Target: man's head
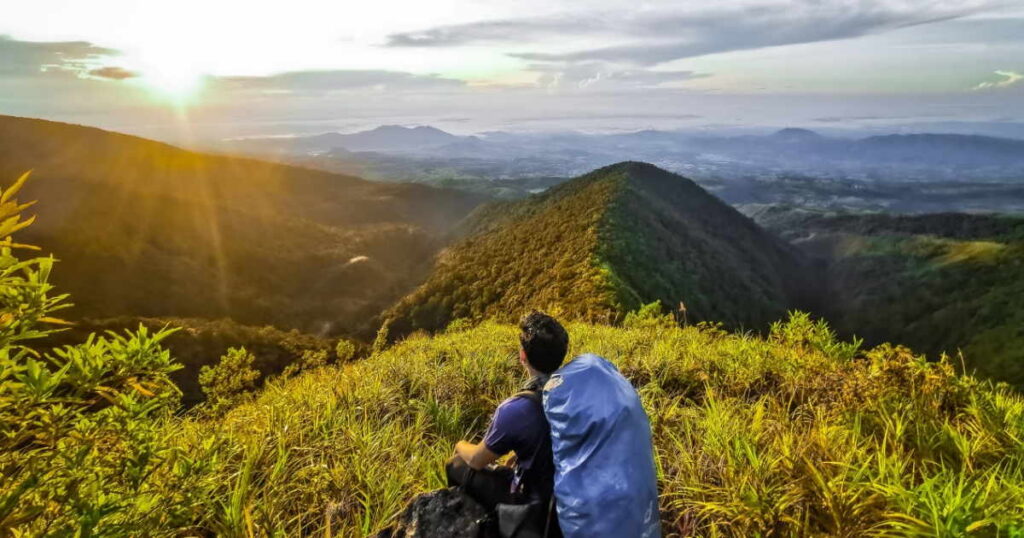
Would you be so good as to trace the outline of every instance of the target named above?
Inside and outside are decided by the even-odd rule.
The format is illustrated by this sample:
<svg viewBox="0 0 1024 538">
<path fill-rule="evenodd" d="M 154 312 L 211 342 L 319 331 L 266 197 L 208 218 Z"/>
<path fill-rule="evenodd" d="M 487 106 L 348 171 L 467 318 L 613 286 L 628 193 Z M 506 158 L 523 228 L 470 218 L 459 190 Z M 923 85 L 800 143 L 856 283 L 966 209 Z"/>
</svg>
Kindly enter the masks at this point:
<svg viewBox="0 0 1024 538">
<path fill-rule="evenodd" d="M 533 311 L 522 319 L 520 323 L 520 330 L 521 358 L 536 371 L 549 375 L 560 367 L 568 350 L 568 334 L 559 322 L 552 317 L 539 311 Z"/>
</svg>

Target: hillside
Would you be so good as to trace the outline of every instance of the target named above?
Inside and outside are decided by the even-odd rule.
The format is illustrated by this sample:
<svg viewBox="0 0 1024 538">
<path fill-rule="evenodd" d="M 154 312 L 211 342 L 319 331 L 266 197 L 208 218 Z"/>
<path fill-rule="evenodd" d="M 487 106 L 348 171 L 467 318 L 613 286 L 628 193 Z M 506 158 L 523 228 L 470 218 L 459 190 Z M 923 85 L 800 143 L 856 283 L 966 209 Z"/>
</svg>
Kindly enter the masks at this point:
<svg viewBox="0 0 1024 538">
<path fill-rule="evenodd" d="M 825 279 L 829 301 L 822 312 L 842 334 L 862 336 L 869 343 L 900 342 L 933 356 L 962 352 L 965 365 L 980 376 L 1024 386 L 1024 252 L 1024 217 L 953 214 L 907 216 L 836 214 L 777 209 L 761 215 L 758 220 L 790 238 L 809 255 L 821 259 L 826 264 Z"/>
<path fill-rule="evenodd" d="M 963 536 L 971 529 L 980 536 L 1013 536 L 1022 531 L 1019 515 L 1024 501 L 1024 476 L 1020 440 L 1024 434 L 1024 398 L 957 375 L 948 364 L 929 363 L 899 347 L 860 350 L 832 339 L 825 329 L 798 318 L 774 329 L 766 339 L 696 327 L 674 328 L 656 322 L 628 328 L 569 323 L 573 354 L 588 350 L 611 358 L 638 388 L 654 427 L 664 536 Z M 170 419 L 165 425 L 170 445 L 181 451 L 179 467 L 157 463 L 146 496 L 130 503 L 121 516 L 156 535 L 309 535 L 364 536 L 384 525 L 414 493 L 442 486 L 442 468 L 456 439 L 480 437 L 496 404 L 519 386 L 520 366 L 506 357 L 515 350 L 516 330 L 510 325 L 487 323 L 475 328 L 459 328 L 435 337 L 415 337 L 369 359 L 273 384 L 220 419 Z M 147 508 L 152 502 L 166 507 L 156 519 Z"/>
<path fill-rule="evenodd" d="M 37 120 L 0 116 L 0 177 L 15 178 L 31 168 L 35 172 L 23 192 L 24 199 L 36 199 L 39 224 L 26 231 L 24 240 L 56 254 L 61 260 L 54 277 L 57 284 L 74 295 L 77 305 L 71 317 L 149 316 L 230 317 L 247 324 L 271 324 L 319 332 L 346 333 L 364 327 L 368 319 L 413 287 L 441 244 L 438 238 L 479 203 L 480 197 L 425 186 L 371 183 L 357 178 L 251 160 L 195 153 L 152 141 L 90 128 Z"/>
<path fill-rule="evenodd" d="M 474 213 L 460 229 L 465 238 L 443 252 L 426 282 L 385 314 L 394 333 L 403 334 L 415 329 L 439 329 L 455 318 L 512 318 L 529 308 L 555 308 L 573 319 L 613 321 L 649 302 L 659 301 L 673 311 L 683 301 L 690 323 L 705 320 L 725 323 L 729 327 L 761 328 L 784 314 L 787 309 L 806 304 L 805 269 L 794 250 L 688 180 L 647 164 L 628 162 L 602 168 L 526 200 L 485 206 Z"/>
</svg>

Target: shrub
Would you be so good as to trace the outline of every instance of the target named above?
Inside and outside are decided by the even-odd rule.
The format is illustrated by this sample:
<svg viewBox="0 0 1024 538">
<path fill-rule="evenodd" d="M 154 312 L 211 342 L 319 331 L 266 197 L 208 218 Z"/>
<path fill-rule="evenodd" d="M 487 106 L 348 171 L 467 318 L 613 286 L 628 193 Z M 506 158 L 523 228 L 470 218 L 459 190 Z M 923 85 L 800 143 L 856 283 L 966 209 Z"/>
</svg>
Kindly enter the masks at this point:
<svg viewBox="0 0 1024 538">
<path fill-rule="evenodd" d="M 203 366 L 200 372 L 199 381 L 203 391 L 206 395 L 208 408 L 215 413 L 221 412 L 236 404 L 247 394 L 253 391 L 260 376 L 259 371 L 254 368 L 255 356 L 245 349 L 246 348 L 230 348 L 217 364 L 212 366 Z"/>
<path fill-rule="evenodd" d="M 0 536 L 129 535 L 141 528 L 153 528 L 172 517 L 175 508 L 158 512 L 151 509 L 163 497 L 150 487 L 149 479 L 155 469 L 173 459 L 176 452 L 164 439 L 163 422 L 177 406 L 179 392 L 167 376 L 176 367 L 159 344 L 171 331 L 151 332 L 141 327 L 134 333 L 89 336 L 84 343 L 41 354 L 30 349 L 24 343 L 48 335 L 62 322 L 50 315 L 66 305 L 65 296 L 53 295 L 48 280 L 53 258 L 17 259 L 12 234 L 32 222 L 20 219 L 20 213 L 30 204 L 18 204 L 11 199 L 25 181 L 27 174 L 0 196 L 0 383 Z"/>
<path fill-rule="evenodd" d="M 622 323 L 624 327 L 629 328 L 658 327 L 671 327 L 677 325 L 671 314 L 664 314 L 662 305 L 660 301 L 655 301 L 644 305 L 636 311 L 632 311 L 627 313 Z"/>
<path fill-rule="evenodd" d="M 339 339 L 335 347 L 335 356 L 338 362 L 346 362 L 351 360 L 355 357 L 357 350 L 356 344 L 350 340 L 344 339 Z"/>
</svg>

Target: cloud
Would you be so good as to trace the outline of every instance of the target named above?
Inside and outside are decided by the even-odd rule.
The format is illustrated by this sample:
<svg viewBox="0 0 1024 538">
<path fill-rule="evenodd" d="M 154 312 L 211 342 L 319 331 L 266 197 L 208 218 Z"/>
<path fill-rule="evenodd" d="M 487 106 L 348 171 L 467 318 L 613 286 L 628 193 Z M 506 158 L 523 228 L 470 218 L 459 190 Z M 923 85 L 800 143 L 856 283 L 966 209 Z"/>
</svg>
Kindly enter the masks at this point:
<svg viewBox="0 0 1024 538">
<path fill-rule="evenodd" d="M 124 80 L 137 77 L 140 75 L 139 74 L 121 67 L 111 66 L 107 66 L 88 70 L 88 75 L 95 78 L 114 80 Z"/>
<path fill-rule="evenodd" d="M 998 81 L 989 81 L 981 82 L 972 89 L 976 90 L 981 90 L 1003 88 L 1009 87 L 1016 84 L 1024 79 L 1024 74 L 1008 70 L 995 70 L 994 74 L 1003 79 Z"/>
<path fill-rule="evenodd" d="M 603 31 L 616 32 L 609 19 L 603 17 L 569 16 L 562 15 L 545 18 L 531 18 L 483 21 L 465 24 L 434 27 L 420 31 L 397 33 L 388 36 L 385 46 L 392 47 L 446 47 L 488 42 L 492 43 L 513 42 L 553 35 L 578 35 L 598 33 Z"/>
<path fill-rule="evenodd" d="M 598 62 L 583 62 L 564 65 L 540 63 L 530 66 L 525 70 L 542 74 L 536 83 L 540 86 L 549 88 L 586 89 L 631 89 L 665 87 L 672 84 L 705 77 L 711 75 L 689 71 L 658 71 L 642 69 L 623 69 L 609 64 Z"/>
<path fill-rule="evenodd" d="M 0 58 L 4 58 L 0 65 L 0 76 L 6 77 L 19 76 L 24 77 L 37 76 L 41 73 L 64 72 L 80 73 L 89 70 L 105 59 L 120 54 L 117 50 L 98 46 L 86 41 L 38 42 L 15 40 L 5 35 L 0 35 Z"/>
<path fill-rule="evenodd" d="M 515 43 L 531 42 L 557 45 L 566 38 L 601 37 L 600 42 L 620 41 L 616 44 L 576 50 L 511 52 L 511 56 L 525 60 L 556 62 L 600 61 L 649 66 L 680 59 L 724 52 L 850 38 L 911 26 L 958 18 L 991 8 L 994 4 L 988 0 L 963 0 L 951 2 L 936 0 L 855 0 L 838 1 L 802 0 L 793 1 L 769 0 L 761 3 L 706 4 L 711 7 L 688 6 L 684 9 L 645 11 L 640 14 L 608 12 L 596 15 L 496 20 L 440 27 L 390 35 L 386 45 L 393 47 L 432 47 L 464 45 L 481 42 Z"/>
<path fill-rule="evenodd" d="M 415 89 L 419 90 L 453 88 L 464 86 L 464 82 L 431 74 L 423 75 L 399 71 L 379 70 L 312 70 L 287 72 L 266 76 L 240 76 L 218 77 L 211 79 L 211 86 L 217 89 L 231 91 L 252 91 L 292 93 L 369 89 L 383 89 L 392 90 Z"/>
</svg>

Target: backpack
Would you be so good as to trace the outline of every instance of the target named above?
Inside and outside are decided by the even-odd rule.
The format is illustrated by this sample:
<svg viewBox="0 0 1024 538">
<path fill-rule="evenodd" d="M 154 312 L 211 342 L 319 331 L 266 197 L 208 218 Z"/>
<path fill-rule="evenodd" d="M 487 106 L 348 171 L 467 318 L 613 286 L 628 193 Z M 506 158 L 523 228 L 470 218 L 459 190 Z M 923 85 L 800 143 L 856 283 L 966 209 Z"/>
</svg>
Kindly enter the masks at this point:
<svg viewBox="0 0 1024 538">
<path fill-rule="evenodd" d="M 543 408 L 551 428 L 555 475 L 554 493 L 559 525 L 565 538 L 660 538 L 657 483 L 649 421 L 636 391 L 611 362 L 594 354 L 585 354 L 574 359 L 552 374 L 543 389 Z"/>
</svg>

